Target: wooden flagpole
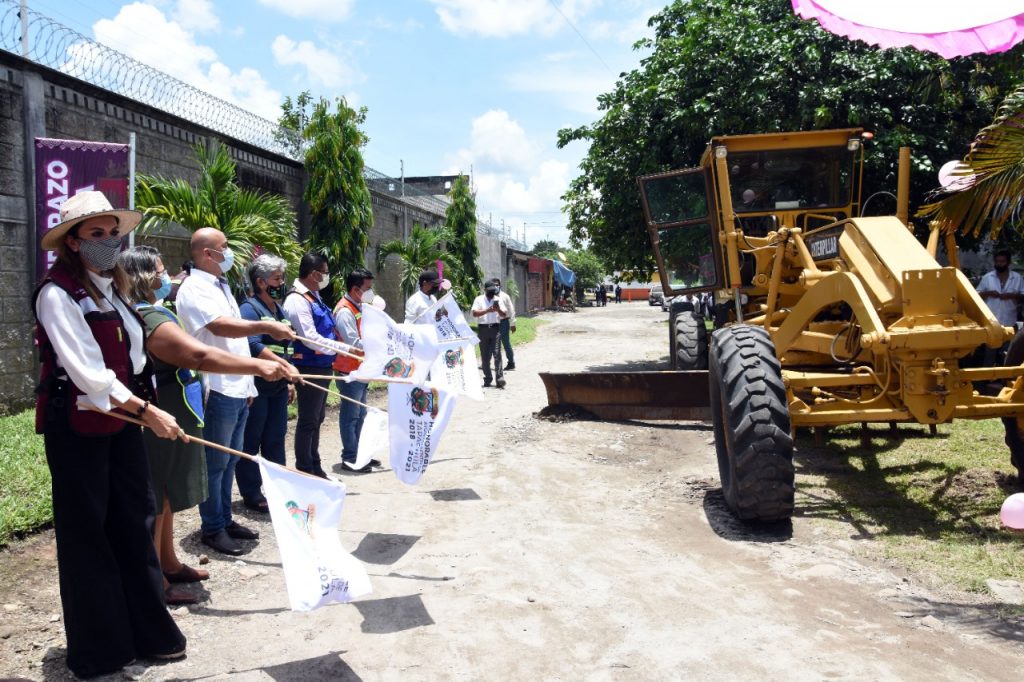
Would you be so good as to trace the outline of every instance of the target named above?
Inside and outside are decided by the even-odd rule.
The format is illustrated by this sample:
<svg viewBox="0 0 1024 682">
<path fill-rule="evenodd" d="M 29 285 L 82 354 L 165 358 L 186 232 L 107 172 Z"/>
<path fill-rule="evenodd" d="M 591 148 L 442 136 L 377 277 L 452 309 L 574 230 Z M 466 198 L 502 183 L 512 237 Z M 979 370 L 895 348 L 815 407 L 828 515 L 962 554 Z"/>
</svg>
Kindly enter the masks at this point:
<svg viewBox="0 0 1024 682">
<path fill-rule="evenodd" d="M 186 442 L 196 442 L 241 458 L 256 462 L 258 458 L 249 454 L 220 444 L 187 434 L 179 427 L 180 431 L 179 436 L 183 438 Z M 101 414 L 119 419 L 126 422 L 138 425 L 144 428 L 150 428 L 142 421 L 132 417 L 115 412 L 108 412 L 94 406 L 83 403 L 78 403 L 79 406 Z M 323 480 L 316 476 L 284 465 L 279 465 L 290 471 L 319 480 Z"/>
<path fill-rule="evenodd" d="M 367 408 L 371 408 L 372 406 L 344 395 L 341 393 L 325 387 L 320 386 L 302 378 L 301 383 L 306 386 L 311 387 L 329 394 L 334 395 L 342 399 Z M 317 376 L 318 379 L 322 379 L 325 377 Z M 385 413 L 387 411 L 382 409 Z"/>
<path fill-rule="evenodd" d="M 314 345 L 331 351 L 332 353 L 344 355 L 350 358 L 355 359 L 361 362 L 364 358 L 363 356 L 357 355 L 344 351 L 342 351 L 329 345 L 310 339 L 296 335 L 296 339 L 305 343 Z"/>
<path fill-rule="evenodd" d="M 376 377 L 368 380 L 357 380 L 365 383 L 374 382 L 395 383 L 412 385 L 414 382 L 407 380 L 385 377 Z M 328 375 L 319 375 L 297 374 L 292 376 L 302 379 L 321 380 L 328 380 L 343 381 L 340 377 Z"/>
</svg>

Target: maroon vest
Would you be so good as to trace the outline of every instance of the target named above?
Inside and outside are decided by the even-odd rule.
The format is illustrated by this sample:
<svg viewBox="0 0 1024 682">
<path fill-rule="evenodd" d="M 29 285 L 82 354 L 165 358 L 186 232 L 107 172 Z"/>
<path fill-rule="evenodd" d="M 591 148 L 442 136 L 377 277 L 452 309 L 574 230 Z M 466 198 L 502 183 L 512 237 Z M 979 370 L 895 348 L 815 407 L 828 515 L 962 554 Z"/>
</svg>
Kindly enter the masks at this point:
<svg viewBox="0 0 1024 682">
<path fill-rule="evenodd" d="M 58 262 L 50 270 L 33 294 L 32 308 L 35 314 L 37 299 L 44 284 L 52 282 L 68 294 L 75 303 L 82 307 L 85 319 L 102 354 L 106 367 L 114 372 L 119 381 L 134 392 L 149 399 L 144 386 L 153 384 L 148 364 L 139 382 L 133 377 L 129 337 L 123 321 L 116 309 L 103 313 L 88 305 L 92 300 L 84 287 L 70 275 L 65 266 Z M 67 409 L 69 427 L 79 436 L 109 436 L 121 431 L 127 422 L 89 410 L 78 410 L 77 399 L 83 394 L 68 377 L 63 368 L 58 366 L 55 352 L 37 315 L 35 332 L 40 354 L 40 382 L 37 388 L 36 433 L 44 433 L 48 410 Z M 118 408 L 121 414 L 128 414 Z"/>
</svg>

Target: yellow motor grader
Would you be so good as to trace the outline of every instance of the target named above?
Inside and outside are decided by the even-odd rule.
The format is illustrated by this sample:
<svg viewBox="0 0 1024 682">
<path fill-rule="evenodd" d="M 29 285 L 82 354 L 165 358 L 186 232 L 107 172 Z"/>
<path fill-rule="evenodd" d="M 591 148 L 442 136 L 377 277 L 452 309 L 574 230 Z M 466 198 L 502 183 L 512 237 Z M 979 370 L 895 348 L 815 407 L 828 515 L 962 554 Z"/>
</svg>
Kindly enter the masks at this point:
<svg viewBox="0 0 1024 682">
<path fill-rule="evenodd" d="M 790 517 L 794 502 L 793 429 L 869 422 L 937 424 L 960 418 L 1004 418 L 1014 465 L 1024 469 L 1024 445 L 1019 428 L 1024 425 L 1024 342 L 1013 344 L 1008 354 L 1013 366 L 968 369 L 960 362 L 980 347 L 999 348 L 1014 338 L 1012 329 L 1001 326 L 958 267 L 958 252 L 953 235 L 931 231 L 925 247 L 914 237 L 908 222 L 909 149 L 900 150 L 896 216 L 860 217 L 865 135 L 861 129 L 714 137 L 697 167 L 642 177 L 638 180 L 649 233 L 665 296 L 674 296 L 670 325 L 672 368 L 685 371 L 706 370 L 723 496 L 740 519 L 771 521 Z M 709 333 L 693 301 L 705 293 L 713 297 L 714 331 Z M 981 395 L 974 382 L 999 382 L 999 395 Z M 936 258 L 941 240 L 952 266 L 942 267 Z"/>
</svg>

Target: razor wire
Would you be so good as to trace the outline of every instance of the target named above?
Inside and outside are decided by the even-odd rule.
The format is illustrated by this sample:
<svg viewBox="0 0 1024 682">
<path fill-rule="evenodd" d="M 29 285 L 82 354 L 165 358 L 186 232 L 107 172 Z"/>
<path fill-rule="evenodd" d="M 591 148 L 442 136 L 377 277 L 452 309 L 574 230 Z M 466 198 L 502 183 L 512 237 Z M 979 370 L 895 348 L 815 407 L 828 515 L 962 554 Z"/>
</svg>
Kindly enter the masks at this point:
<svg viewBox="0 0 1024 682">
<path fill-rule="evenodd" d="M 31 9 L 27 10 L 27 40 L 23 50 L 21 10 L 18 0 L 0 0 L 0 49 L 6 51 L 106 90 L 150 106 L 253 146 L 296 161 L 304 161 L 304 142 L 298 133 L 213 95 L 108 46 L 102 44 L 55 20 Z M 370 189 L 406 204 L 443 217 L 450 203 L 444 198 L 428 193 L 369 167 L 364 167 L 364 177 Z M 477 233 L 505 242 L 514 249 L 526 250 L 527 246 L 477 217 Z"/>
<path fill-rule="evenodd" d="M 276 123 L 226 101 L 85 36 L 77 31 L 31 9 L 27 10 L 27 45 L 22 46 L 22 23 L 19 4 L 12 0 L 0 0 L 0 48 L 93 85 L 126 97 L 265 150 L 297 160 L 296 150 L 301 148 L 301 141 L 297 133 L 283 128 Z"/>
</svg>

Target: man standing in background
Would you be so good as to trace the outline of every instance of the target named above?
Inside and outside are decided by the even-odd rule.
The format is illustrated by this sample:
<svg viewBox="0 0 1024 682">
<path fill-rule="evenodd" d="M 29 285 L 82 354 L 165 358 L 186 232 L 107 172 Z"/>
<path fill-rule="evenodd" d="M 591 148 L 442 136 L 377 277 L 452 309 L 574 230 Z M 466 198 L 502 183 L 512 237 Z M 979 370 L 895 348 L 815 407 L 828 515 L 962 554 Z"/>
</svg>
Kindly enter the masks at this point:
<svg viewBox="0 0 1024 682">
<path fill-rule="evenodd" d="M 508 359 L 508 363 L 504 368 L 505 371 L 516 370 L 513 350 L 510 337 L 510 334 L 516 331 L 516 320 L 514 303 L 509 295 L 501 289 L 501 280 L 496 277 L 492 280 L 498 292 L 497 296 L 503 308 L 506 312 L 508 316 L 499 320 L 499 331 L 500 341 L 503 348 Z"/>
<path fill-rule="evenodd" d="M 1024 278 L 1018 273 L 1010 269 L 1011 255 L 1008 250 L 1000 249 L 993 256 L 994 270 L 984 275 L 976 290 L 1002 326 L 1015 327 L 1018 319 L 1018 307 L 1024 295 Z M 986 347 L 986 366 L 1002 365 L 1006 347 L 1005 343 L 1002 349 L 991 349 Z"/>
<path fill-rule="evenodd" d="M 501 347 L 499 340 L 499 327 L 500 321 L 508 316 L 498 296 L 498 289 L 493 281 L 488 281 L 485 286 L 485 293 L 475 299 L 471 309 L 472 316 L 477 320 L 484 381 L 483 387 L 489 387 L 492 382 L 492 374 L 491 363 L 495 363 L 493 377 L 498 388 L 504 388 L 506 384 L 503 374 Z"/>
<path fill-rule="evenodd" d="M 439 290 L 439 276 L 435 270 L 428 269 L 421 272 L 418 281 L 419 290 L 407 299 L 405 310 L 405 323 L 416 323 L 422 313 L 432 306 L 437 300 L 436 295 Z"/>
</svg>

